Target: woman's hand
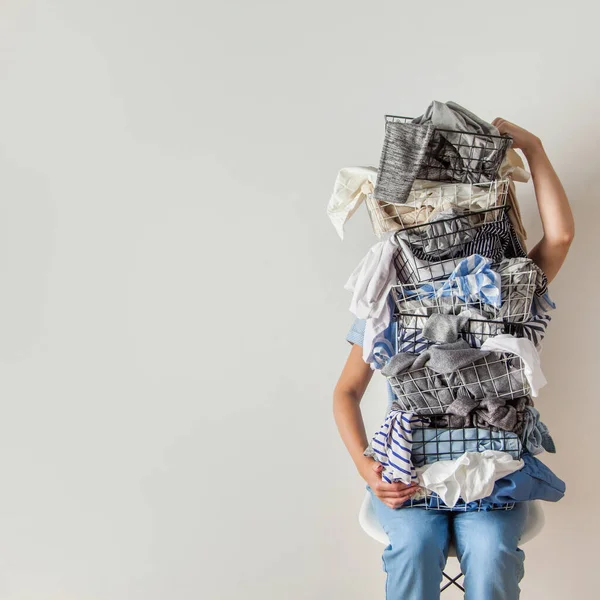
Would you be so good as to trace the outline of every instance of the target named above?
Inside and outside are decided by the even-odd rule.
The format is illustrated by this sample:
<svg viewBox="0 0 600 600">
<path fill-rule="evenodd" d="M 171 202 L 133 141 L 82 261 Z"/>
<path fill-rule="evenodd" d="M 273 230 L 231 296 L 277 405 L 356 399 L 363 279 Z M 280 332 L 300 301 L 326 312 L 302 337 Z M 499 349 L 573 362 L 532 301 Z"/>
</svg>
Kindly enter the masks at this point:
<svg viewBox="0 0 600 600">
<path fill-rule="evenodd" d="M 399 508 L 402 504 L 408 500 L 421 488 L 416 484 L 407 485 L 400 482 L 390 484 L 383 481 L 381 477 L 381 472 L 384 466 L 370 458 L 371 464 L 369 464 L 362 475 L 376 496 L 385 504 L 391 508 Z"/>
<path fill-rule="evenodd" d="M 520 149 L 525 153 L 527 153 L 541 147 L 541 141 L 537 136 L 513 123 L 498 117 L 491 122 L 498 129 L 500 133 L 510 135 L 513 139 L 512 147 Z"/>
</svg>

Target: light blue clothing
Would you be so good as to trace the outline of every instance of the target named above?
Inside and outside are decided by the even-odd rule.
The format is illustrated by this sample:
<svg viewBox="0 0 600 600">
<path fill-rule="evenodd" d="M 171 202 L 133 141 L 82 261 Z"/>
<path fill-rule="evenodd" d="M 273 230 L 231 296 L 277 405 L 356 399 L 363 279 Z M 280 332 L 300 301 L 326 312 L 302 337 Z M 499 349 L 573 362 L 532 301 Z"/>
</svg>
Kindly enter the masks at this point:
<svg viewBox="0 0 600 600">
<path fill-rule="evenodd" d="M 409 299 L 437 298 L 454 296 L 466 302 L 480 301 L 498 308 L 502 305 L 501 284 L 501 276 L 491 269 L 491 260 L 475 253 L 461 261 L 447 279 L 425 282 L 415 289 L 408 288 L 403 290 L 404 298 Z"/>
<path fill-rule="evenodd" d="M 381 346 L 374 349 L 374 358 L 379 366 L 379 370 L 396 352 L 396 323 L 393 319 L 384 332 L 384 336 L 385 342 L 380 342 Z M 356 344 L 362 347 L 363 344 L 366 320 L 356 318 L 346 336 L 346 340 L 352 344 Z M 388 411 L 392 403 L 396 398 L 389 382 L 386 380 L 388 399 L 387 409 Z"/>
<path fill-rule="evenodd" d="M 563 497 L 566 490 L 566 484 L 552 472 L 550 468 L 529 453 L 524 453 L 522 457 L 524 464 L 523 468 L 508 475 L 496 481 L 491 495 L 484 500 L 491 503 L 516 502 L 539 500 L 554 502 L 559 501 Z"/>
<path fill-rule="evenodd" d="M 385 591 L 387 600 L 439 600 L 443 569 L 447 558 L 450 539 L 454 539 L 458 557 L 465 577 L 465 600 L 518 600 L 520 593 L 519 583 L 524 575 L 524 552 L 517 547 L 524 528 L 528 510 L 527 503 L 519 503 L 511 510 L 504 510 L 473 512 L 452 512 L 414 508 L 393 509 L 384 504 L 367 485 L 377 518 L 390 540 L 382 555 L 383 568 L 386 573 Z"/>
<path fill-rule="evenodd" d="M 387 363 L 397 352 L 397 344 L 396 339 L 397 325 L 395 319 L 391 319 L 390 322 L 384 331 L 376 337 L 372 353 L 374 365 L 376 369 L 382 369 Z M 354 322 L 346 337 L 347 341 L 354 343 L 362 347 L 364 340 L 366 320 L 357 318 Z M 394 305 L 391 296 L 388 296 L 388 302 L 391 314 L 394 312 Z"/>
<path fill-rule="evenodd" d="M 492 450 L 505 452 L 517 459 L 522 455 L 522 444 L 517 434 L 505 431 L 496 431 L 484 428 L 433 428 L 414 428 L 412 439 L 412 459 L 416 467 L 442 460 L 456 460 L 466 452 L 482 452 L 486 450 Z"/>
<path fill-rule="evenodd" d="M 556 452 L 555 444 L 549 432 L 548 428 L 544 423 L 540 421 L 540 415 L 538 410 L 532 406 L 527 406 L 525 409 L 522 437 L 527 450 L 533 455 L 539 454 L 545 451 L 552 453 Z"/>
</svg>

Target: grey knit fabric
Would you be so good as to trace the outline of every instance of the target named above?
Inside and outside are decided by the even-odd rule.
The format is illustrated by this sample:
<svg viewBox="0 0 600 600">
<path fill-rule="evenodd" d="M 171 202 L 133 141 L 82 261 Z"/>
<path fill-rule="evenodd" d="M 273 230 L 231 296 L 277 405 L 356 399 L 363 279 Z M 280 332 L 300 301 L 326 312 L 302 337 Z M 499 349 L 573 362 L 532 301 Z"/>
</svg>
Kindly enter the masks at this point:
<svg viewBox="0 0 600 600">
<path fill-rule="evenodd" d="M 376 183 L 373 194 L 376 199 L 391 203 L 405 203 L 422 164 L 433 132 L 432 124 L 419 125 L 410 123 L 388 122 L 385 128 L 385 135 Z"/>
</svg>

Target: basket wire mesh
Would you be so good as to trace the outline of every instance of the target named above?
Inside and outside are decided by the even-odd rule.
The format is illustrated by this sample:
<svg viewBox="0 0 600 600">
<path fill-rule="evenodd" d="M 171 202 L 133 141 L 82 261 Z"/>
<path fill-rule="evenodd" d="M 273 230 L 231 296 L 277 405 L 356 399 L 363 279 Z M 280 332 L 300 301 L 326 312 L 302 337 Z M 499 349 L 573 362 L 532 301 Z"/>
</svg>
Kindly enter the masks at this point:
<svg viewBox="0 0 600 600">
<path fill-rule="evenodd" d="M 434 181 L 452 181 L 476 183 L 494 180 L 507 151 L 513 145 L 511 136 L 468 132 L 450 129 L 436 128 L 433 132 L 422 164 L 416 178 Z M 385 115 L 386 124 L 409 124 L 414 120 L 410 117 L 391 115 Z"/>
<path fill-rule="evenodd" d="M 505 320 L 515 322 L 524 322 L 530 320 L 532 313 L 532 304 L 538 280 L 538 271 L 532 268 L 516 272 L 509 271 L 500 273 L 502 297 L 501 305 L 497 307 L 487 303 L 477 297 L 459 297 L 459 289 L 445 285 L 447 280 L 441 279 L 434 279 L 417 283 L 401 283 L 391 287 L 392 297 L 399 313 L 411 314 L 429 312 L 447 312 L 451 311 L 457 314 L 463 309 L 474 308 L 491 320 Z M 492 265 L 492 269 L 498 269 L 498 265 Z M 430 289 L 436 290 L 433 294 Z"/>
<path fill-rule="evenodd" d="M 498 450 L 509 454 L 516 460 L 521 458 L 523 450 L 521 441 L 517 434 L 502 430 L 493 430 L 481 427 L 463 428 L 451 428 L 430 426 L 423 428 L 414 428 L 413 433 L 411 461 L 417 467 L 443 460 L 455 460 L 468 451 L 482 451 L 488 449 Z M 425 489 L 425 494 L 417 499 L 411 498 L 402 506 L 407 507 L 418 507 L 430 510 L 441 510 L 459 512 L 497 510 L 509 510 L 515 507 L 516 502 L 497 503 L 484 499 L 468 502 L 460 497 L 453 507 L 446 505 L 440 497 L 434 492 Z"/>
<path fill-rule="evenodd" d="M 497 219 L 497 213 L 492 210 L 508 206 L 506 201 L 510 182 L 504 179 L 490 182 L 474 183 L 469 184 L 429 182 L 420 180 L 416 181 L 405 204 L 391 203 L 376 199 L 371 193 L 365 198 L 368 212 L 374 231 L 379 237 L 385 232 L 401 230 L 437 221 L 440 215 L 450 211 L 460 211 L 467 217 L 473 226 L 491 222 Z"/>
<path fill-rule="evenodd" d="M 467 396 L 472 399 L 480 399 L 488 397 L 505 398 L 518 398 L 529 395 L 530 389 L 525 372 L 525 366 L 521 358 L 511 353 L 491 352 L 473 363 L 446 374 L 440 374 L 426 367 L 405 371 L 398 375 L 386 377 L 402 410 L 422 415 L 440 415 L 445 413 L 447 408 L 458 398 Z"/>
<path fill-rule="evenodd" d="M 366 202 L 373 229 L 378 236 L 393 231 L 414 249 L 425 255 L 426 260 L 410 261 L 403 252 L 397 252 L 394 261 L 400 283 L 391 288 L 395 305 L 396 333 L 396 351 L 418 353 L 435 343 L 422 337 L 422 329 L 429 315 L 436 312 L 457 314 L 472 307 L 481 313 L 482 318 L 469 319 L 458 336 L 477 348 L 488 338 L 504 332 L 508 322 L 527 321 L 530 317 L 537 273 L 533 269 L 525 275 L 501 274 L 503 304 L 497 308 L 474 297 L 464 299 L 455 294 L 427 296 L 419 293 L 424 281 L 439 288 L 467 253 L 466 249 L 484 225 L 501 222 L 507 211 L 508 180 L 496 180 L 496 174 L 512 141 L 511 137 L 435 128 L 406 205 L 386 203 L 369 194 Z M 433 417 L 444 414 L 447 407 L 462 393 L 480 399 L 493 394 L 497 397 L 518 398 L 529 394 L 524 363 L 517 355 L 492 352 L 472 364 L 442 376 L 425 367 L 387 378 L 402 410 Z M 473 447 L 501 449 L 518 459 L 522 453 L 521 441 L 515 433 L 483 428 L 444 428 L 433 426 L 413 430 L 412 461 L 417 466 L 441 460 L 454 460 Z M 467 503 L 460 499 L 454 507 L 448 507 L 437 494 L 428 491 L 424 498 L 410 500 L 404 505 L 434 510 L 460 511 L 483 510 L 511 510 L 516 503 L 493 504 L 484 500 Z M 411 117 L 385 115 L 386 123 L 412 123 Z M 491 244 L 500 244 L 493 231 L 486 232 Z M 498 386 L 500 378 L 507 386 Z"/>
<path fill-rule="evenodd" d="M 422 332 L 430 315 L 403 313 L 395 317 L 396 323 L 395 331 L 397 351 L 418 354 L 428 349 L 436 343 L 424 337 Z M 471 347 L 478 348 L 488 339 L 505 332 L 506 325 L 504 321 L 489 320 L 474 318 L 469 318 L 466 323 L 458 333 L 458 337 L 468 342 Z"/>
</svg>

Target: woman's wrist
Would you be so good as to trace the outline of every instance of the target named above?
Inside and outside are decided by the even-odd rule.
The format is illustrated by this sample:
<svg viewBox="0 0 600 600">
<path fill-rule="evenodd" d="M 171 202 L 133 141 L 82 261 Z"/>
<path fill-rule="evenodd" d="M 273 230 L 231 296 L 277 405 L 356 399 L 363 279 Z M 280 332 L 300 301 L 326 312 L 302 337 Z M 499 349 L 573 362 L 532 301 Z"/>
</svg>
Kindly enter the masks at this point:
<svg viewBox="0 0 600 600">
<path fill-rule="evenodd" d="M 364 455 L 357 460 L 356 466 L 359 473 L 364 480 L 367 481 L 366 475 L 372 471 L 373 471 L 373 465 L 376 461 L 372 458 Z"/>
<path fill-rule="evenodd" d="M 528 144 L 523 146 L 522 149 L 523 152 L 528 161 L 533 157 L 534 157 L 545 152 L 543 146 L 541 139 L 533 135 L 532 138 L 528 143 Z"/>
</svg>

